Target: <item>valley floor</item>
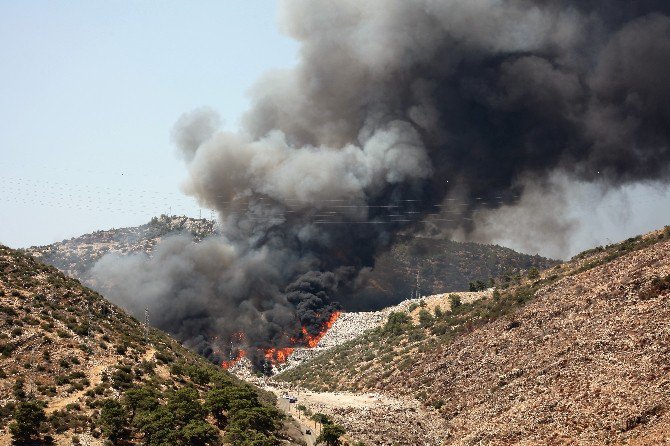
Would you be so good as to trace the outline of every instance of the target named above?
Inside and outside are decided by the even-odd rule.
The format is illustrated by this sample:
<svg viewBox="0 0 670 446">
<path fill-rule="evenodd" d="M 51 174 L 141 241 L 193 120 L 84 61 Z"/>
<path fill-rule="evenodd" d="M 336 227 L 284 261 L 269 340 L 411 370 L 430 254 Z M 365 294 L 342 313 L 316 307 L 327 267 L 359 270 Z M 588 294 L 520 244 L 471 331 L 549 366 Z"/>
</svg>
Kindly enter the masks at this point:
<svg viewBox="0 0 670 446">
<path fill-rule="evenodd" d="M 303 405 L 313 413 L 321 413 L 330 416 L 347 430 L 347 438 L 352 441 L 360 441 L 370 445 L 441 445 L 448 432 L 447 424 L 437 411 L 427 409 L 417 401 L 409 398 L 396 398 L 380 393 L 316 392 L 269 379 L 254 383 L 267 390 L 277 394 L 279 408 L 289 414 L 300 423 L 303 430 L 310 429 L 313 435 L 304 436 L 308 446 L 312 444 L 319 432 L 319 426 L 307 418 L 297 409 L 297 405 Z M 297 403 L 290 404 L 287 399 L 281 397 L 286 393 L 297 398 Z"/>
</svg>

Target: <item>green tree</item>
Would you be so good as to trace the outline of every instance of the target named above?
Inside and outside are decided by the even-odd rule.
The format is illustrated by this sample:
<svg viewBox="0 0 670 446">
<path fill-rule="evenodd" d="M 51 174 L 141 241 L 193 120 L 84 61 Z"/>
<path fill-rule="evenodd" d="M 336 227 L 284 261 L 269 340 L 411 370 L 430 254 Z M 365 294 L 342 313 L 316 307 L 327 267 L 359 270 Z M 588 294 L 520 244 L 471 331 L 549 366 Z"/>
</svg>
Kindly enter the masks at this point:
<svg viewBox="0 0 670 446">
<path fill-rule="evenodd" d="M 451 294 L 449 295 L 450 307 L 452 311 L 453 311 L 460 307 L 462 304 L 460 296 L 456 294 Z"/>
<path fill-rule="evenodd" d="M 203 367 L 195 366 L 196 365 L 187 367 L 186 372 L 187 374 L 194 383 L 200 385 L 204 385 L 209 383 L 212 377 L 211 371 Z"/>
<path fill-rule="evenodd" d="M 402 334 L 411 324 L 411 320 L 410 316 L 403 312 L 393 312 L 389 314 L 384 330 L 396 335 Z"/>
<path fill-rule="evenodd" d="M 278 446 L 280 443 L 278 439 L 273 435 L 268 435 L 254 431 L 245 431 L 238 428 L 228 428 L 226 431 L 225 438 L 227 443 L 233 446 Z"/>
<path fill-rule="evenodd" d="M 123 404 L 130 413 L 129 419 L 129 423 L 132 424 L 137 412 L 142 412 L 151 411 L 157 408 L 159 404 L 158 397 L 154 389 L 147 387 L 139 387 L 141 388 L 131 389 L 125 392 L 123 398 Z"/>
<path fill-rule="evenodd" d="M 528 275 L 529 279 L 534 279 L 532 280 L 539 278 L 540 274 L 537 268 L 533 267 L 529 270 Z"/>
<path fill-rule="evenodd" d="M 221 439 L 217 429 L 213 426 L 202 420 L 192 420 L 179 432 L 184 445 L 195 446 L 212 446 L 221 444 Z"/>
<path fill-rule="evenodd" d="M 28 400 L 17 403 L 13 415 L 14 420 L 10 425 L 10 430 L 12 437 L 12 444 L 18 446 L 39 444 L 39 438 L 40 428 L 43 422 L 47 419 L 42 404 L 35 400 Z"/>
<path fill-rule="evenodd" d="M 214 389 L 208 392 L 205 396 L 204 408 L 215 418 L 220 428 L 226 426 L 227 418 L 225 414 L 231 408 L 232 393 L 229 388 L 223 389 Z"/>
<path fill-rule="evenodd" d="M 247 408 L 234 412 L 230 418 L 229 425 L 233 428 L 237 428 L 245 431 L 252 430 L 268 435 L 275 431 L 278 427 L 278 422 L 281 417 L 277 409 L 273 407 L 254 407 Z"/>
<path fill-rule="evenodd" d="M 337 446 L 341 445 L 340 437 L 345 434 L 345 430 L 342 426 L 335 424 L 324 424 L 322 430 L 320 434 L 316 440 L 316 444 L 324 443 L 328 446 Z"/>
<path fill-rule="evenodd" d="M 113 441 L 124 437 L 126 422 L 126 409 L 116 400 L 108 399 L 103 401 L 100 415 L 99 424 L 104 435 Z"/>
<path fill-rule="evenodd" d="M 159 446 L 174 445 L 178 444 L 177 434 L 178 430 L 175 419 L 171 412 L 164 406 L 160 406 L 155 410 L 137 417 L 136 424 L 144 435 L 144 442 L 145 446 Z"/>
<path fill-rule="evenodd" d="M 230 411 L 237 411 L 242 409 L 255 407 L 260 405 L 257 394 L 249 387 L 245 386 L 241 387 L 237 386 L 228 389 L 230 397 Z"/>
<path fill-rule="evenodd" d="M 426 327 L 430 326 L 433 322 L 433 317 L 430 313 L 429 311 L 424 308 L 422 309 L 421 309 L 418 316 L 420 325 L 425 328 Z"/>
<path fill-rule="evenodd" d="M 310 418 L 316 422 L 320 423 L 324 425 L 327 424 L 331 424 L 333 423 L 331 419 L 327 415 L 320 413 L 316 413 Z"/>
<path fill-rule="evenodd" d="M 199 401 L 199 393 L 194 387 L 184 387 L 170 394 L 167 403 L 167 408 L 173 415 L 176 421 L 183 425 L 185 425 L 192 420 L 197 419 L 202 419 L 204 416 L 204 410 Z"/>
<path fill-rule="evenodd" d="M 438 305 L 437 305 L 434 310 L 434 315 L 437 320 L 443 316 L 443 312 L 440 306 Z"/>
</svg>

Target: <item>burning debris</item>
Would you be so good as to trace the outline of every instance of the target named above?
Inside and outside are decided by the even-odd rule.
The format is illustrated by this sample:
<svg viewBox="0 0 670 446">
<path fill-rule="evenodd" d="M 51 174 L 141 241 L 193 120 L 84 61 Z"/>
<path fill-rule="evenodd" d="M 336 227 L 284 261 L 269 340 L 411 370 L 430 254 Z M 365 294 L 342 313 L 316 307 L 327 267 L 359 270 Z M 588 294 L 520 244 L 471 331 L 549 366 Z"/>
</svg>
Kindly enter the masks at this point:
<svg viewBox="0 0 670 446">
<path fill-rule="evenodd" d="M 263 349 L 263 355 L 267 363 L 274 366 L 285 363 L 294 351 L 296 347 L 304 347 L 315 348 L 323 337 L 333 325 L 339 317 L 342 312 L 336 311 L 331 314 L 329 319 L 322 325 L 316 334 L 311 334 L 304 326 L 301 331 L 302 336 L 299 338 L 290 338 L 290 346 L 278 347 L 272 347 Z M 222 362 L 222 367 L 228 369 L 238 363 L 242 358 L 246 357 L 246 351 L 242 349 L 235 349 L 231 346 L 231 359 Z M 237 333 L 232 337 L 237 339 L 241 343 L 245 342 L 243 333 Z"/>
<path fill-rule="evenodd" d="M 598 0 L 594 1 L 458 0 L 445 2 L 392 0 L 358 1 L 295 0 L 282 2 L 281 27 L 302 44 L 300 62 L 294 70 L 270 73 L 257 84 L 242 128 L 238 133 L 217 131 L 218 117 L 206 108 L 184 115 L 176 125 L 174 138 L 185 158 L 190 176 L 183 189 L 219 214 L 223 233 L 195 245 L 186 237 L 171 238 L 155 248 L 153 258 L 139 256 L 102 260 L 96 271 L 102 283 L 114 283 L 107 295 L 131 310 L 147 306 L 162 311 L 154 323 L 216 361 L 238 357 L 240 350 L 231 351 L 229 341 L 233 333 L 245 333 L 245 355 L 257 366 L 284 358 L 288 349 L 313 342 L 336 313 L 360 297 L 357 293 L 378 252 L 387 248 L 401 231 L 427 230 L 470 234 L 477 227 L 474 209 L 516 206 L 529 184 L 547 190 L 552 175 L 613 186 L 636 182 L 667 181 L 670 162 L 670 83 L 670 4 L 663 1 Z M 556 204 L 545 198 L 533 212 L 542 213 Z M 561 218 L 552 208 L 550 223 Z"/>
</svg>

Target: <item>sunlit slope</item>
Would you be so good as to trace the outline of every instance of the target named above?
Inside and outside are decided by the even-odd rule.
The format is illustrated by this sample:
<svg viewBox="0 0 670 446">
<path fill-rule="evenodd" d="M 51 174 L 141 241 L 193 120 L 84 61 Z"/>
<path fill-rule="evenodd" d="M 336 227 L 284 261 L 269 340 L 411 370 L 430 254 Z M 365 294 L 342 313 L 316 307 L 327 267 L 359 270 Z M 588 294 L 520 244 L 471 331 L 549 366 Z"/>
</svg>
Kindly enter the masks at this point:
<svg viewBox="0 0 670 446">
<path fill-rule="evenodd" d="M 225 439 L 232 444 L 243 444 L 251 439 L 273 441 L 283 438 L 290 443 L 294 441 L 282 433 L 283 425 L 280 415 L 272 408 L 273 397 L 243 382 L 184 348 L 164 333 L 148 328 L 96 293 L 56 270 L 12 249 L 0 246 L 0 425 L 0 445 L 9 444 L 10 436 L 8 428 L 18 415 L 17 410 L 35 404 L 44 410 L 45 420 L 39 426 L 41 433 L 26 440 L 32 445 L 53 436 L 59 444 L 77 436 L 88 444 L 101 445 L 107 438 L 125 444 L 219 444 Z"/>
<path fill-rule="evenodd" d="M 670 227 L 614 245 L 591 250 L 564 264 L 497 290 L 490 298 L 448 309 L 423 313 L 423 323 L 397 312 L 386 325 L 278 377 L 319 390 L 382 391 L 416 397 L 436 409 L 448 422 L 447 444 L 626 444 L 630 440 L 654 445 L 670 434 L 670 392 Z"/>
</svg>

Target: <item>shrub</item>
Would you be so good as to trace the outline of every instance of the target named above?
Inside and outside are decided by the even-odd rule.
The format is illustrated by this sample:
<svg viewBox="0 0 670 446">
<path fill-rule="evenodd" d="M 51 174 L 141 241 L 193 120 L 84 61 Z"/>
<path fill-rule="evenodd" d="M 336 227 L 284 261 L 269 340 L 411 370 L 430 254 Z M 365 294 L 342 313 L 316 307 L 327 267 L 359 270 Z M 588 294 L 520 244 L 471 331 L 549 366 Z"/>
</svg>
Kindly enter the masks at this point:
<svg viewBox="0 0 670 446">
<path fill-rule="evenodd" d="M 2 356 L 7 357 L 11 356 L 14 351 L 17 347 L 18 346 L 14 343 L 8 342 L 10 343 L 0 343 L 0 354 L 2 354 Z"/>
<path fill-rule="evenodd" d="M 36 400 L 31 400 L 18 403 L 13 414 L 14 421 L 10 426 L 10 430 L 13 440 L 13 445 L 26 445 L 39 444 L 39 434 L 41 425 L 47 419 L 42 405 Z"/>
<path fill-rule="evenodd" d="M 383 331 L 396 335 L 402 334 L 405 330 L 411 326 L 411 319 L 409 315 L 403 312 L 393 312 L 389 314 L 386 324 Z"/>
<path fill-rule="evenodd" d="M 450 306 L 452 311 L 456 310 L 458 308 L 462 305 L 461 298 L 459 295 L 455 294 L 450 294 L 449 296 Z"/>
<path fill-rule="evenodd" d="M 203 367 L 194 366 L 190 366 L 186 368 L 186 373 L 193 382 L 199 385 L 204 385 L 209 383 L 211 378 L 211 374 L 210 370 Z"/>
<path fill-rule="evenodd" d="M 422 309 L 421 309 L 418 316 L 419 316 L 419 322 L 423 328 L 430 326 L 433 322 L 433 317 L 430 313 L 429 311 L 424 308 Z"/>
<path fill-rule="evenodd" d="M 125 389 L 131 387 L 134 378 L 129 367 L 122 367 L 113 372 L 111 378 L 112 382 L 112 386 L 116 389 Z"/>
</svg>

